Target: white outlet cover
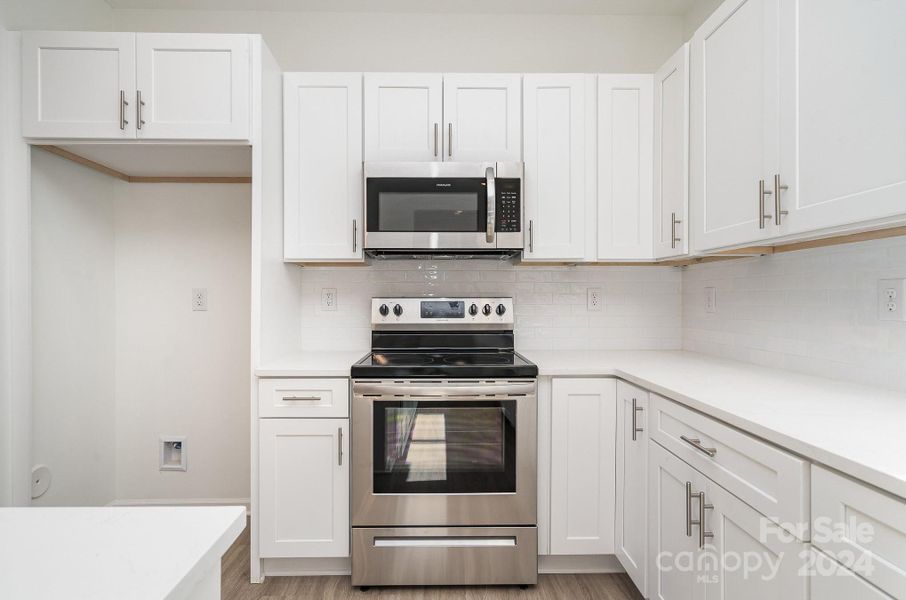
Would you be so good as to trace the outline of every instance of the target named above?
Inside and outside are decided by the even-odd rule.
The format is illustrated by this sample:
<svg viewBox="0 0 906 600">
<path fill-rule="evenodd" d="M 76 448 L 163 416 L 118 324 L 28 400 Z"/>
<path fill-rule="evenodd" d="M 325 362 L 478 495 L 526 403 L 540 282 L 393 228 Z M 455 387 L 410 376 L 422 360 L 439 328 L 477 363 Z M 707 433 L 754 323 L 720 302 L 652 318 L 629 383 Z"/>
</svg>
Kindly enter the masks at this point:
<svg viewBox="0 0 906 600">
<path fill-rule="evenodd" d="M 717 291 L 715 287 L 705 287 L 705 313 L 715 313 L 717 308 Z"/>
<path fill-rule="evenodd" d="M 192 302 L 191 306 L 193 311 L 208 311 L 208 303 L 207 288 L 194 288 L 192 291 Z"/>
<path fill-rule="evenodd" d="M 46 493 L 51 485 L 52 477 L 50 469 L 47 465 L 40 464 L 33 467 L 32 474 L 32 489 L 31 496 L 33 500 L 40 497 Z"/>
<path fill-rule="evenodd" d="M 587 311 L 599 311 L 603 310 L 603 294 L 601 288 L 587 288 Z"/>
<path fill-rule="evenodd" d="M 886 279 L 878 281 L 878 303 L 879 319 L 883 321 L 906 321 L 906 283 L 906 279 Z"/>
<path fill-rule="evenodd" d="M 322 288 L 321 293 L 321 311 L 337 311 L 337 292 L 336 288 Z"/>
</svg>

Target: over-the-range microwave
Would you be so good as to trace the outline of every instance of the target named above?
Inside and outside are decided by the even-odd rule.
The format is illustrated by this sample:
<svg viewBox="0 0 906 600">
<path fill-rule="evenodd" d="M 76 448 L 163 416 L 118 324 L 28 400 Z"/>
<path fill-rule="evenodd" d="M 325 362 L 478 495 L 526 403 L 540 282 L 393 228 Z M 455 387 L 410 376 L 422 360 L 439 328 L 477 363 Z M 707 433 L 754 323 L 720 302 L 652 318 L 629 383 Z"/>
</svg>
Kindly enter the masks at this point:
<svg viewBox="0 0 906 600">
<path fill-rule="evenodd" d="M 522 188 L 523 164 L 514 162 L 482 163 L 432 162 L 366 162 L 364 166 L 365 188 L 365 217 L 364 250 L 372 256 L 407 256 L 425 254 L 436 256 L 490 255 L 511 256 L 518 254 L 524 247 Z"/>
</svg>

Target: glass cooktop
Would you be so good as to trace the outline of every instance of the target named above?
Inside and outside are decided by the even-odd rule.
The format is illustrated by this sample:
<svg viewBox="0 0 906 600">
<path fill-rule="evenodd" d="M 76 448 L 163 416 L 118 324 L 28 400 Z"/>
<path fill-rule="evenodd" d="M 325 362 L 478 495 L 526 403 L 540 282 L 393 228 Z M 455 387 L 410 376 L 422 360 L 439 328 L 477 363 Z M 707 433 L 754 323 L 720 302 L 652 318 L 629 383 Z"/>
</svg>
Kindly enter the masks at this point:
<svg viewBox="0 0 906 600">
<path fill-rule="evenodd" d="M 374 351 L 364 357 L 352 367 L 352 377 L 415 377 L 432 376 L 455 377 L 537 377 L 537 366 L 530 362 L 518 353 L 510 351 L 458 352 L 404 351 Z"/>
</svg>

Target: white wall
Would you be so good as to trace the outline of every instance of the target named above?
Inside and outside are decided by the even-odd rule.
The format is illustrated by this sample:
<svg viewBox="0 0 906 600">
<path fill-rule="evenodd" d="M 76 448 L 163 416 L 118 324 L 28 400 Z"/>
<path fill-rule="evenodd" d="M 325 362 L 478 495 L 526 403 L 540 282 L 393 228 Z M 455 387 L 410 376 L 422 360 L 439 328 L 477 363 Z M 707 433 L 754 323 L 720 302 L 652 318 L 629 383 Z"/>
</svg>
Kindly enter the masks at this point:
<svg viewBox="0 0 906 600">
<path fill-rule="evenodd" d="M 8 30 L 37 30 L 41 29 L 54 30 L 110 30 L 113 23 L 111 6 L 104 0 L 0 0 L 0 14 Z"/>
<path fill-rule="evenodd" d="M 124 10 L 114 10 L 114 29 L 129 31 L 184 31 L 261 33 L 284 70 L 345 71 L 391 71 L 632 72 L 654 72 L 683 42 L 683 17 L 667 17 L 585 15 L 491 14 L 470 15 L 454 14 L 328 13 L 322 12 Z"/>
<path fill-rule="evenodd" d="M 117 501 L 176 499 L 247 499 L 249 495 L 249 458 L 250 212 L 250 189 L 248 185 L 222 184 L 128 184 L 126 193 L 116 204 L 116 495 Z M 188 472 L 160 472 L 158 466 L 158 440 L 161 435 L 187 435 Z M 208 288 L 208 311 L 191 311 L 192 288 Z"/>
<path fill-rule="evenodd" d="M 53 481 L 48 493 L 32 502 L 37 505 L 102 505 L 114 499 L 114 311 L 114 205 L 124 183 L 37 149 L 32 154 L 33 443 L 32 459 L 35 464 L 46 464 L 51 468 Z"/>
<path fill-rule="evenodd" d="M 747 259 L 698 265 L 687 268 L 683 276 L 684 349 L 832 378 L 848 380 L 906 391 L 906 322 L 879 321 L 877 301 L 877 280 L 906 277 L 906 237 Z M 704 291 L 706 287 L 717 287 L 717 312 L 710 315 L 704 311 Z"/>
<path fill-rule="evenodd" d="M 336 349 L 366 351 L 370 346 L 370 299 L 374 296 L 412 295 L 498 295 L 515 297 L 515 328 L 517 349 L 679 349 L 681 345 L 681 270 L 669 267 L 516 267 L 506 262 L 488 261 L 382 261 L 371 267 L 339 268 L 303 267 L 302 272 L 302 345 L 305 350 Z M 320 296 L 322 287 L 338 288 L 337 311 L 321 311 Z M 588 311 L 586 307 L 588 287 L 603 288 L 604 308 L 601 312 Z"/>
</svg>

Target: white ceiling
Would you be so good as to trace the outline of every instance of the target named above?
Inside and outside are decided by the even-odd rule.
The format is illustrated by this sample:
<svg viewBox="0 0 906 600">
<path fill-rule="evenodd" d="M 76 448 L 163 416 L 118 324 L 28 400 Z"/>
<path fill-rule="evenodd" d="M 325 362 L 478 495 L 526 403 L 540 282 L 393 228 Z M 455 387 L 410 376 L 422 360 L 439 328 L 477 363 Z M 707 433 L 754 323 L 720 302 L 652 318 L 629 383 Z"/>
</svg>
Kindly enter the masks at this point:
<svg viewBox="0 0 906 600">
<path fill-rule="evenodd" d="M 478 13 L 498 14 L 521 13 L 546 14 L 568 14 L 663 15 L 676 16 L 686 14 L 697 0 L 106 0 L 115 9 L 156 9 L 286 11 L 349 12 L 455 13 L 463 14 Z"/>
</svg>

